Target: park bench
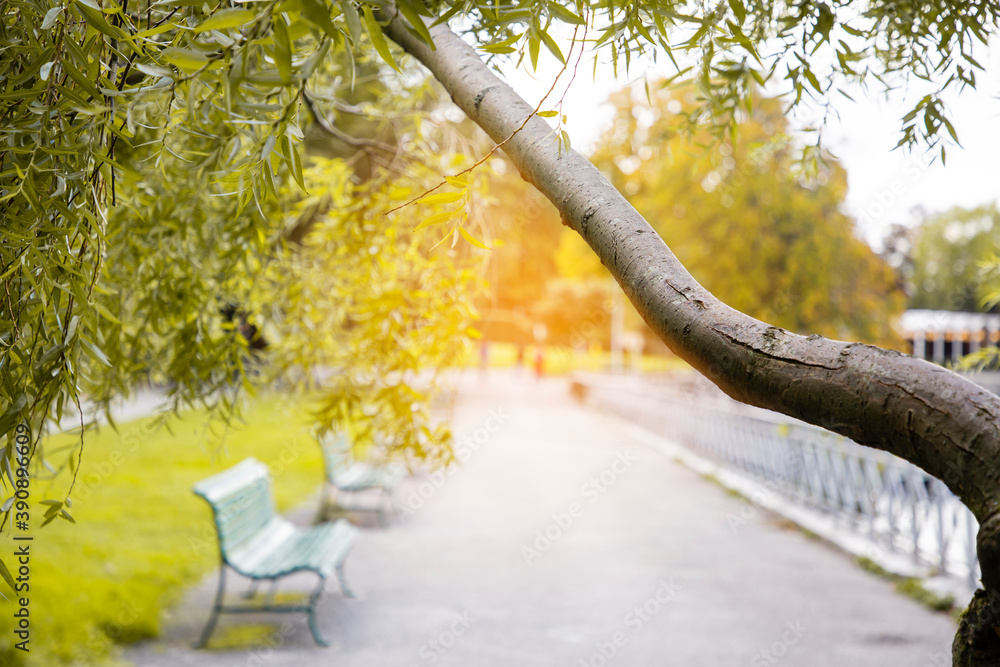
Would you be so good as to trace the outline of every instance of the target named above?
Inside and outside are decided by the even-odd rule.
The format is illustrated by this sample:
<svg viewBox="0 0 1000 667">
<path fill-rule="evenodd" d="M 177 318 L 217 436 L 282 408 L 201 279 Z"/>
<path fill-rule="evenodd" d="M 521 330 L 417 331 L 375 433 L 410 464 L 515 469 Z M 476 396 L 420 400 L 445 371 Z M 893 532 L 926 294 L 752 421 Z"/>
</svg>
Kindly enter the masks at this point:
<svg viewBox="0 0 1000 667">
<path fill-rule="evenodd" d="M 353 460 L 348 442 L 344 436 L 328 434 L 319 438 L 323 454 L 326 483 L 328 488 L 357 497 L 371 490 L 376 496 L 374 504 L 346 504 L 340 502 L 341 507 L 346 510 L 374 511 L 379 526 L 385 526 L 386 511 L 392 507 L 392 497 L 395 489 L 406 475 L 406 469 L 400 465 L 376 465 Z"/>
<path fill-rule="evenodd" d="M 317 605 L 322 599 L 328 577 L 334 574 L 344 595 L 354 597 L 343 574 L 343 564 L 357 536 L 357 529 L 345 520 L 304 528 L 298 527 L 276 514 L 267 466 L 249 457 L 234 466 L 196 484 L 193 491 L 211 505 L 219 541 L 221 560 L 218 588 L 210 617 L 196 646 L 205 646 L 221 613 L 286 612 L 307 612 L 310 630 L 317 644 L 327 646 L 317 627 L 315 613 Z M 262 605 L 230 606 L 223 604 L 226 566 L 253 581 L 247 597 L 254 597 L 259 581 L 270 580 L 273 587 Z M 311 571 L 318 575 L 319 583 L 309 596 L 308 604 L 280 605 L 272 604 L 278 578 L 301 571 Z"/>
</svg>

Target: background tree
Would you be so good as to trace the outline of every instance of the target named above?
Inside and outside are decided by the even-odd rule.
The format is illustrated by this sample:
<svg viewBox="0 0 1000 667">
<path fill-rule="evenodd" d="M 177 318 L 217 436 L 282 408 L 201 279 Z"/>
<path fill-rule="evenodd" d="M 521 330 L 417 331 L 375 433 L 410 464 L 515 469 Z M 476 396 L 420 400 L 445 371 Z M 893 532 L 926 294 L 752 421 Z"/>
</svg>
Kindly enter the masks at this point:
<svg viewBox="0 0 1000 667">
<path fill-rule="evenodd" d="M 981 280 L 984 295 L 981 304 L 985 309 L 995 312 L 1000 304 L 1000 256 L 994 255 L 983 262 L 979 275 Z M 1000 346 L 987 346 L 968 356 L 963 359 L 963 366 L 967 368 L 989 368 L 1000 371 Z"/>
<path fill-rule="evenodd" d="M 656 88 L 650 99 L 625 91 L 615 96 L 616 117 L 592 158 L 619 191 L 652 221 L 652 226 L 701 284 L 729 305 L 749 315 L 799 333 L 815 333 L 843 340 L 857 340 L 896 347 L 901 343 L 892 326 L 902 311 L 903 295 L 895 288 L 892 271 L 855 233 L 853 221 L 841 212 L 846 190 L 846 172 L 830 157 L 813 177 L 806 177 L 795 159 L 797 152 L 778 99 L 756 97 L 751 115 L 738 125 L 738 142 L 709 143 L 676 132 L 677 118 L 696 103 L 697 95 L 691 87 L 677 89 Z"/>
<path fill-rule="evenodd" d="M 477 210 L 489 232 L 491 250 L 487 258 L 489 266 L 486 276 L 490 287 L 481 308 L 483 316 L 482 328 L 486 338 L 524 344 L 532 341 L 532 320 L 539 319 L 538 304 L 545 298 L 548 284 L 560 275 L 550 248 L 562 232 L 558 212 L 538 191 L 522 180 L 510 163 L 501 159 L 494 159 L 491 168 L 485 172 L 483 195 Z"/>
<path fill-rule="evenodd" d="M 913 251 L 915 232 L 914 228 L 908 225 L 899 223 L 892 223 L 882 236 L 882 248 L 880 255 L 896 274 L 896 284 L 898 289 L 905 292 L 908 296 L 912 295 L 913 257 Z"/>
<path fill-rule="evenodd" d="M 616 116 L 590 157 L 637 209 L 647 212 L 655 229 L 702 284 L 738 310 L 789 329 L 898 347 L 901 343 L 892 325 L 901 314 L 904 295 L 888 265 L 854 234 L 854 222 L 841 212 L 846 189 L 846 175 L 837 162 L 828 157 L 820 173 L 808 180 L 795 159 L 798 149 L 777 99 L 758 98 L 753 117 L 739 124 L 738 142 L 717 144 L 676 132 L 677 120 L 696 103 L 693 87 L 665 89 L 654 85 L 650 96 L 628 90 L 615 94 Z M 524 342 L 532 335 L 523 328 L 514 331 L 507 321 L 516 316 L 546 323 L 550 342 L 563 345 L 581 344 L 581 323 L 601 321 L 587 341 L 608 345 L 612 283 L 609 274 L 579 236 L 559 223 L 559 213 L 504 162 L 493 161 L 503 169 L 490 173 L 490 196 L 481 210 L 494 229 L 489 273 L 492 286 L 484 330 L 489 337 Z M 629 329 L 651 333 L 633 308 L 628 307 Z"/>
<path fill-rule="evenodd" d="M 913 232 L 915 239 L 912 258 L 912 286 L 911 307 L 918 308 L 978 312 L 997 305 L 989 303 L 990 285 L 986 266 L 1000 254 L 1000 213 L 995 203 L 971 209 L 955 208 L 922 221 Z"/>
</svg>

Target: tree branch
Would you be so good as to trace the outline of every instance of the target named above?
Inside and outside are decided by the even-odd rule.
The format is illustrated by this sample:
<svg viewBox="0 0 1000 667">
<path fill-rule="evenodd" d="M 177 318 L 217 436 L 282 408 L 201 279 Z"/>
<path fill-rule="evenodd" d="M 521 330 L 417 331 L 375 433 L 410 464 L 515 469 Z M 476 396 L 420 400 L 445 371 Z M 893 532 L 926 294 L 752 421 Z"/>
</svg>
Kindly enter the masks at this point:
<svg viewBox="0 0 1000 667">
<path fill-rule="evenodd" d="M 456 104 L 497 143 L 525 124 L 503 148 L 522 175 L 558 207 L 565 223 L 580 234 L 598 255 L 652 329 L 678 354 L 732 397 L 830 429 L 863 444 L 901 456 L 939 478 L 969 506 L 982 524 L 978 544 L 986 590 L 1000 591 L 1000 398 L 957 374 L 914 357 L 863 344 L 834 341 L 818 336 L 804 337 L 754 319 L 723 304 L 695 281 L 646 221 L 587 159 L 574 151 L 560 150 L 554 131 L 512 89 L 493 74 L 474 51 L 444 24 L 430 28 L 436 49 L 431 49 L 411 33 L 398 15 L 393 17 L 384 32 L 432 71 Z"/>
</svg>

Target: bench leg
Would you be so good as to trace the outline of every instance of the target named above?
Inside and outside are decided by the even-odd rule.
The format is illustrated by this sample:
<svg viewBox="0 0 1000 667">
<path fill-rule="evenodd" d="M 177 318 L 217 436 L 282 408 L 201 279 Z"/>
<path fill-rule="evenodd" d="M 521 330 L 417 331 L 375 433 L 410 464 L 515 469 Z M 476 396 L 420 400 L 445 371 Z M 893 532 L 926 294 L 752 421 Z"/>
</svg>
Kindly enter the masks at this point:
<svg viewBox="0 0 1000 667">
<path fill-rule="evenodd" d="M 199 639 L 195 644 L 195 648 L 201 648 L 205 647 L 214 629 L 221 610 L 223 601 L 225 584 L 225 564 L 223 563 L 220 567 L 219 583 L 215 599 L 209 619 Z"/>
<path fill-rule="evenodd" d="M 318 603 L 322 599 L 326 582 L 324 577 L 320 577 L 318 585 L 311 594 L 308 609 L 308 624 L 312 635 L 317 645 L 324 647 L 328 647 L 329 643 L 321 634 L 318 627 L 315 614 Z"/>
<path fill-rule="evenodd" d="M 376 511 L 376 523 L 381 528 L 386 528 L 386 508 L 391 499 L 391 494 L 383 486 L 380 492 L 381 498 L 381 502 L 378 503 Z"/>
<path fill-rule="evenodd" d="M 265 606 L 269 606 L 273 604 L 274 598 L 276 594 L 278 586 L 278 578 L 273 578 L 268 592 L 265 598 L 264 602 Z"/>
<path fill-rule="evenodd" d="M 326 481 L 321 492 L 320 505 L 317 512 L 315 523 L 321 523 L 328 522 L 334 508 L 338 506 L 336 499 L 337 489 L 332 483 Z"/>
<path fill-rule="evenodd" d="M 243 599 L 251 599 L 255 597 L 258 589 L 260 580 L 253 579 L 251 582 L 249 589 L 242 594 Z"/>
<path fill-rule="evenodd" d="M 385 487 L 381 487 L 382 495 L 382 502 L 379 506 L 377 512 L 377 517 L 378 525 L 383 528 L 387 526 L 386 517 L 387 513 L 391 512 L 392 518 L 394 522 L 399 522 L 400 519 L 397 507 L 394 502 L 395 487 L 389 488 Z"/>
<path fill-rule="evenodd" d="M 349 585 L 343 570 L 343 564 L 336 566 L 336 576 L 342 592 L 346 598 L 356 598 L 355 594 Z"/>
</svg>

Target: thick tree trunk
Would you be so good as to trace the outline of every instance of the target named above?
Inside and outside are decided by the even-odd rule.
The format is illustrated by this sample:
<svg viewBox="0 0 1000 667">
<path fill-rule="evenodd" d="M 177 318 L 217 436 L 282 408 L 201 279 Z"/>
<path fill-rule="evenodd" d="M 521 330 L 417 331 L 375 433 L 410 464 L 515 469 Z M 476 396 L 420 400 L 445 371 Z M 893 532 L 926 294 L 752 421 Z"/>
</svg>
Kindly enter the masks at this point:
<svg viewBox="0 0 1000 667">
<path fill-rule="evenodd" d="M 503 147 L 522 175 L 557 206 L 566 224 L 581 235 L 609 269 L 644 319 L 672 350 L 737 400 L 770 409 L 837 432 L 867 446 L 894 453 L 939 478 L 969 506 L 981 524 L 977 545 L 987 594 L 960 629 L 955 646 L 956 664 L 995 664 L 983 655 L 970 662 L 971 648 L 988 650 L 1000 664 L 998 604 L 988 604 L 1000 591 L 1000 398 L 955 373 L 913 357 L 867 345 L 834 341 L 818 336 L 804 337 L 759 321 L 726 306 L 695 281 L 651 227 L 587 159 L 574 151 L 561 151 L 554 131 L 543 119 L 534 116 Z M 431 71 L 459 107 L 496 142 L 506 140 L 532 113 L 534 109 L 491 72 L 475 52 L 444 24 L 431 28 L 436 51 L 416 38 L 397 15 L 386 28 L 387 34 Z"/>
</svg>

